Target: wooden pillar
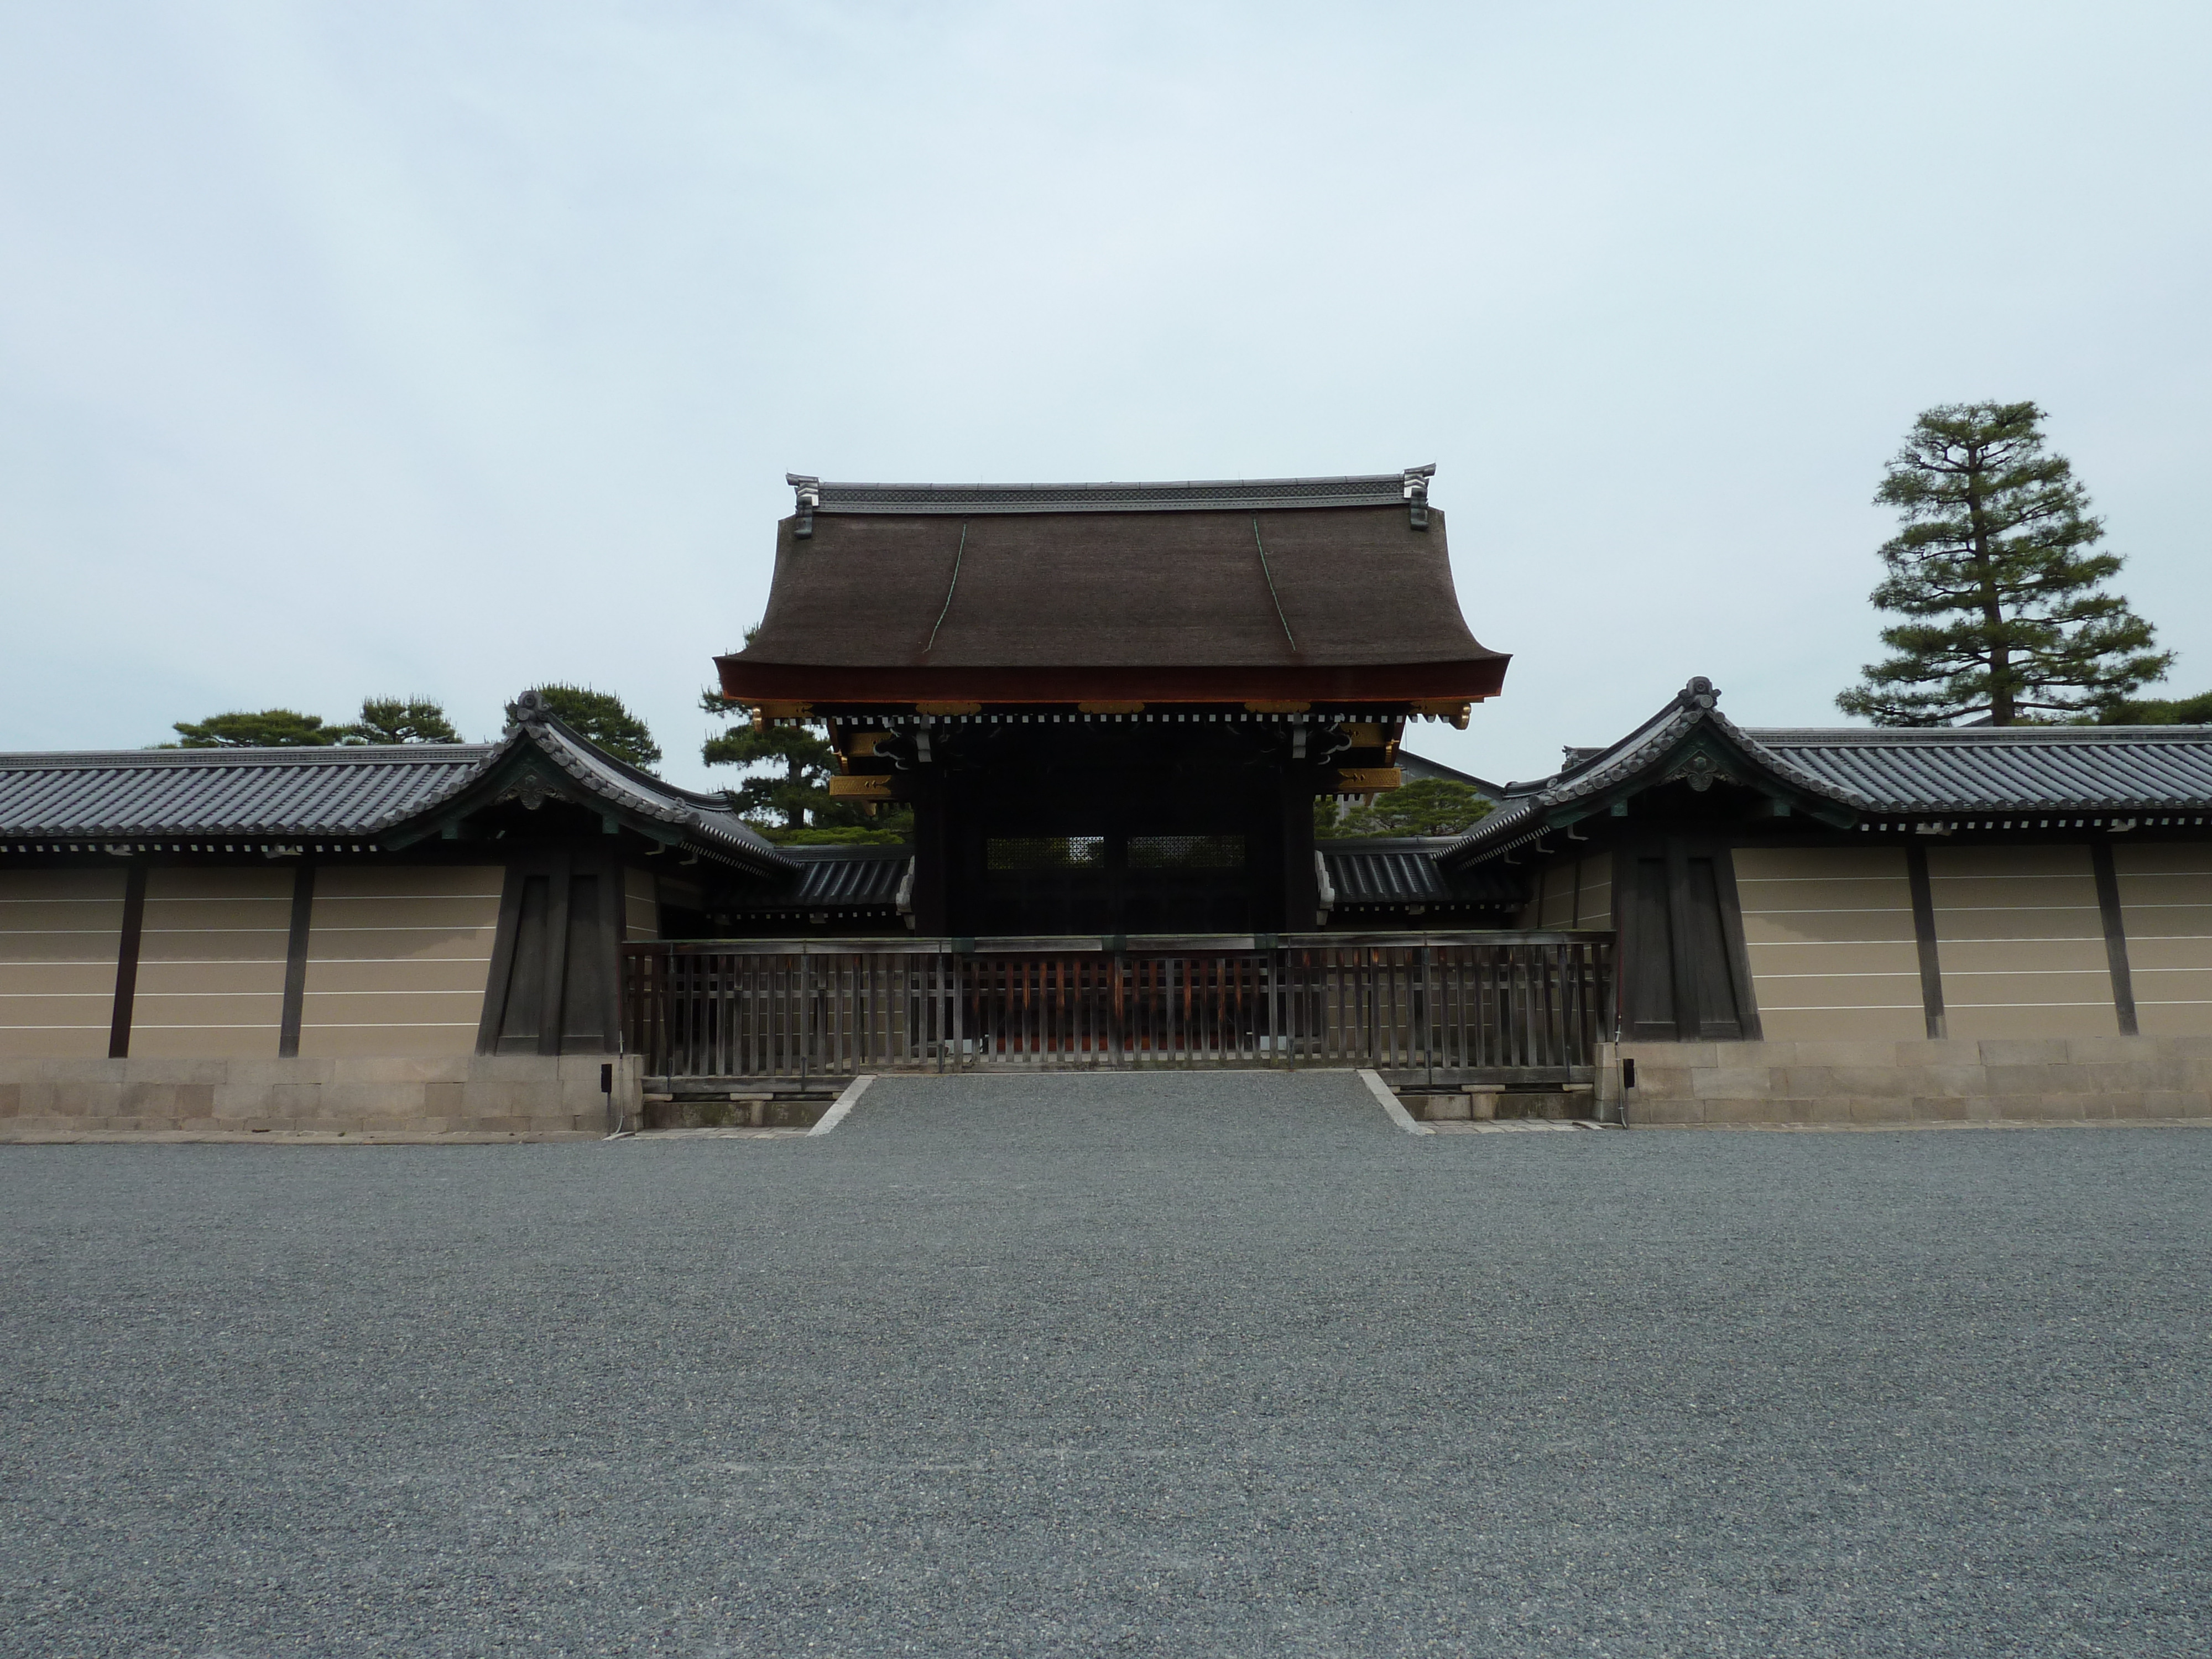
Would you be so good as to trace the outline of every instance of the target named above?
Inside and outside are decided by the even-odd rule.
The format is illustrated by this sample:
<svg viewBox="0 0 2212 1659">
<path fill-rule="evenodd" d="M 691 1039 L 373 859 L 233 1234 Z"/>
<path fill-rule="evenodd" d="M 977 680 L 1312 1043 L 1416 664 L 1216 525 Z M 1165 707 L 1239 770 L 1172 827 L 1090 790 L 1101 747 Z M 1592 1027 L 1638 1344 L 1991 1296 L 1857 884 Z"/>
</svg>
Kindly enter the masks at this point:
<svg viewBox="0 0 2212 1659">
<path fill-rule="evenodd" d="M 1278 773 L 1275 797 L 1275 833 L 1269 838 L 1276 844 L 1278 862 L 1273 889 L 1279 912 L 1273 917 L 1254 919 L 1259 931 L 1297 933 L 1313 931 L 1318 925 L 1319 890 L 1315 861 L 1316 845 L 1313 821 L 1316 782 L 1309 769 L 1291 764 Z"/>
<path fill-rule="evenodd" d="M 952 891 L 959 852 L 952 808 L 942 767 L 916 767 L 914 775 L 915 878 L 911 899 L 915 933 L 924 937 L 944 937 L 951 931 Z"/>
</svg>

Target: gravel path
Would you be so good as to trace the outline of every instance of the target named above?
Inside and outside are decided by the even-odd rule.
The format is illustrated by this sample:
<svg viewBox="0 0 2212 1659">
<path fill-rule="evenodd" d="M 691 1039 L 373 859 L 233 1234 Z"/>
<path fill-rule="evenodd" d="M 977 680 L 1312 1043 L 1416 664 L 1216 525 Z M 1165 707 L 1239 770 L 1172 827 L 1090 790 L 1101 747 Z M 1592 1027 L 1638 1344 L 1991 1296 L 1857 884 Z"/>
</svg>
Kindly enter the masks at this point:
<svg viewBox="0 0 2212 1659">
<path fill-rule="evenodd" d="M 831 1136 L 476 1148 L 24 1147 L 1 1149 L 0 1650 L 9 1654 L 1484 1655 L 2203 1654 L 2212 1643 L 2208 1208 L 2212 1134 L 2201 1130 L 1404 1136 L 1347 1074 L 882 1081 Z"/>
</svg>

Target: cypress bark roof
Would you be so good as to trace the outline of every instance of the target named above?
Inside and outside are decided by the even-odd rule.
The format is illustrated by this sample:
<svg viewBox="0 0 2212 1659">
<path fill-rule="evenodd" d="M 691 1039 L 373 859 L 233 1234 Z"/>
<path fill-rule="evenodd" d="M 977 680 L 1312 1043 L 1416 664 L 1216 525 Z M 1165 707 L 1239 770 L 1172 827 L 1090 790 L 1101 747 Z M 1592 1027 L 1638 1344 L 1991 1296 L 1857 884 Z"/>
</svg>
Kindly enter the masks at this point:
<svg viewBox="0 0 2212 1659">
<path fill-rule="evenodd" d="M 1477 642 L 1462 618 L 1448 558 L 1443 514 L 1408 501 L 1398 477 L 1262 482 L 1262 485 L 1006 486 L 818 485 L 819 503 L 780 525 L 774 582 L 763 625 L 743 652 L 720 659 L 732 696 L 832 697 L 835 689 L 869 684 L 849 676 L 793 675 L 791 670 L 903 670 L 899 684 L 977 685 L 980 695 L 1001 701 L 1007 685 L 974 671 L 1243 671 L 1329 679 L 1328 695 L 1347 696 L 1346 670 L 1414 670 L 1401 696 L 1484 696 L 1496 691 L 1508 658 Z"/>
</svg>

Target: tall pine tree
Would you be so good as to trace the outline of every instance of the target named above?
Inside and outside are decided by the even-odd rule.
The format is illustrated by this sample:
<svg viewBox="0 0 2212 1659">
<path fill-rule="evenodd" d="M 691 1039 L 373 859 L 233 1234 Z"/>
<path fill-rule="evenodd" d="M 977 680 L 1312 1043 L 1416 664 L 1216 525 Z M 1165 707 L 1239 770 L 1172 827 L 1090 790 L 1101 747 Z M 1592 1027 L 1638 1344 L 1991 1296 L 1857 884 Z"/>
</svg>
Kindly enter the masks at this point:
<svg viewBox="0 0 2212 1659">
<path fill-rule="evenodd" d="M 1887 469 L 1875 501 L 1899 510 L 1900 532 L 1879 550 L 1889 574 L 1870 595 L 1875 606 L 1906 618 L 1880 633 L 1895 655 L 1863 669 L 1863 681 L 1836 698 L 1841 710 L 1890 726 L 1933 726 L 1985 714 L 1992 725 L 2075 717 L 2107 707 L 2165 673 L 2173 653 L 2153 651 L 2154 629 L 2100 585 L 2123 567 L 2119 556 L 2093 551 L 2104 532 L 2066 459 L 2045 451 L 2039 407 L 2026 403 L 1945 405 L 1923 412 Z"/>
</svg>

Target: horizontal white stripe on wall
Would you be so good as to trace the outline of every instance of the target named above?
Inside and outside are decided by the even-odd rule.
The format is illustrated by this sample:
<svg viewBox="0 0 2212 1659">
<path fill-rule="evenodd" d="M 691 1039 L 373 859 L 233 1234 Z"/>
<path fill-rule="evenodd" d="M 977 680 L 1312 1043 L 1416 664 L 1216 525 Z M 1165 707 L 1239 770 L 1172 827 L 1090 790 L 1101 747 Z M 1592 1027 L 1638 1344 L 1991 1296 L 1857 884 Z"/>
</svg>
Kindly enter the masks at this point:
<svg viewBox="0 0 2212 1659">
<path fill-rule="evenodd" d="M 458 1022 L 396 1022 L 317 1023 L 313 1029 L 320 1031 L 348 1030 L 412 1030 L 476 1029 L 480 1022 L 475 1020 Z"/>
<path fill-rule="evenodd" d="M 192 1030 L 275 1030 L 282 1029 L 278 1023 L 256 1024 L 200 1024 L 134 1019 L 133 1030 L 157 1030 L 164 1031 Z"/>
<path fill-rule="evenodd" d="M 485 994 L 482 987 L 466 989 L 407 989 L 308 991 L 302 994 L 307 997 L 419 996 L 463 996 L 480 999 Z"/>
<path fill-rule="evenodd" d="M 1762 1004 L 1763 1012 L 1815 1012 L 1896 1011 L 1904 1010 L 1917 1013 L 1923 1012 L 1923 1003 L 1917 999 L 1908 1003 L 1887 1004 L 1821 1005 L 1796 1005 Z"/>
<path fill-rule="evenodd" d="M 1793 973 L 1760 973 L 1757 976 L 1760 982 L 1802 978 L 1828 980 L 1850 977 L 1892 978 L 1911 978 L 1916 976 L 1913 969 L 1907 969 L 1828 971 Z"/>
<path fill-rule="evenodd" d="M 385 964 L 480 965 L 488 964 L 490 957 L 417 957 L 386 958 L 361 957 L 311 957 L 310 961 L 316 966 L 324 967 Z"/>
<path fill-rule="evenodd" d="M 2079 1001 L 2023 1002 L 2014 1000 L 1996 1003 L 1984 1003 L 1953 1000 L 1947 998 L 1947 1011 L 1969 1009 L 2056 1008 L 2086 1007 L 2109 1008 L 2112 1006 L 2109 999 Z"/>
<path fill-rule="evenodd" d="M 1744 905 L 1744 915 L 1912 915 L 1912 905 L 1838 905 L 1830 908 L 1820 905 Z"/>
</svg>

